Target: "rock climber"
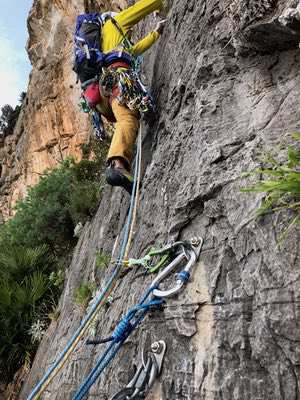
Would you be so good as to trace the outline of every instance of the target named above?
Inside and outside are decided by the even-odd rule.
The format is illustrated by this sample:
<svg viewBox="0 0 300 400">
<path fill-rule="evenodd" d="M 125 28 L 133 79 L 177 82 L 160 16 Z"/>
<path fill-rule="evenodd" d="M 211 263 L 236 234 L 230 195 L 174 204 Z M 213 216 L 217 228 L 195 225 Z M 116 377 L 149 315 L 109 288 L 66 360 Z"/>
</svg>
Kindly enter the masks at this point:
<svg viewBox="0 0 300 400">
<path fill-rule="evenodd" d="M 165 20 L 158 21 L 156 29 L 135 44 L 131 43 L 128 37 L 132 27 L 151 13 L 161 11 L 163 6 L 163 0 L 139 0 L 135 4 L 106 20 L 102 27 L 101 36 L 101 51 L 106 55 L 105 68 L 98 82 L 88 85 L 84 91 L 84 95 L 89 105 L 96 108 L 107 120 L 115 123 L 115 128 L 107 158 L 106 181 L 113 186 L 121 186 L 131 193 L 133 184 L 133 178 L 130 172 L 135 142 L 139 127 L 140 111 L 138 102 L 133 98 L 136 93 L 136 84 L 132 71 L 134 59 L 145 52 L 157 41 L 164 29 Z"/>
</svg>

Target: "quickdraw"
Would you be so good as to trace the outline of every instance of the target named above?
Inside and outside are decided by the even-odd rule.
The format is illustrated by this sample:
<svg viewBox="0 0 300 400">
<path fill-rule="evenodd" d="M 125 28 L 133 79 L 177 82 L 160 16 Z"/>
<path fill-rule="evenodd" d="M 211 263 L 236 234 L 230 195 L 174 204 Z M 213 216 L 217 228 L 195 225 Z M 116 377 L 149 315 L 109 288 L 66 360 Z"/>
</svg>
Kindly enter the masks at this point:
<svg viewBox="0 0 300 400">
<path fill-rule="evenodd" d="M 140 400 L 145 398 L 149 392 L 153 385 L 155 381 L 161 373 L 164 358 L 166 350 L 166 343 L 161 340 L 156 342 L 152 343 L 151 350 L 146 353 L 146 358 L 144 348 L 142 351 L 142 359 L 136 370 L 135 374 L 126 387 L 113 396 L 110 400 Z"/>
<path fill-rule="evenodd" d="M 195 255 L 198 259 L 203 243 L 203 238 L 196 238 L 188 242 L 180 241 L 169 244 L 159 249 L 157 248 L 151 248 L 145 256 L 139 259 L 130 259 L 124 262 L 127 266 L 131 268 L 135 266 L 142 266 L 146 270 L 146 274 L 149 273 L 154 273 L 160 270 L 165 267 L 168 262 L 170 262 L 171 258 L 177 255 L 177 257 L 174 261 L 174 263 L 167 268 L 170 268 L 170 272 L 179 265 L 184 258 L 188 259 L 193 258 L 192 252 L 195 250 Z M 190 267 L 186 266 L 188 272 Z M 137 276 L 145 275 L 145 271 L 144 273 Z M 160 280 L 160 275 L 156 278 Z M 191 260 L 191 265 L 192 267 L 193 260 Z M 178 254 L 178 249 L 180 250 L 180 254 Z M 190 251 L 190 254 L 187 252 Z"/>
<path fill-rule="evenodd" d="M 160 298 L 168 298 L 173 296 L 177 294 L 181 291 L 183 287 L 188 281 L 190 277 L 190 271 L 197 261 L 200 255 L 203 244 L 203 238 L 195 238 L 188 242 L 177 242 L 172 246 L 179 246 L 181 249 L 181 251 L 177 257 L 162 271 L 157 276 L 152 283 L 151 287 L 154 288 L 153 293 L 154 296 Z M 185 266 L 177 276 L 177 280 L 175 285 L 173 288 L 166 290 L 159 289 L 159 286 L 163 280 L 171 274 L 181 263 L 184 259 L 187 260 L 187 264 Z"/>
<path fill-rule="evenodd" d="M 172 254 L 174 250 L 173 246 L 168 245 L 160 249 L 152 247 L 145 256 L 139 259 L 135 259 L 131 258 L 123 263 L 130 268 L 136 266 L 141 266 L 145 269 L 146 273 L 154 273 L 166 266 L 166 265 L 170 260 Z"/>
</svg>

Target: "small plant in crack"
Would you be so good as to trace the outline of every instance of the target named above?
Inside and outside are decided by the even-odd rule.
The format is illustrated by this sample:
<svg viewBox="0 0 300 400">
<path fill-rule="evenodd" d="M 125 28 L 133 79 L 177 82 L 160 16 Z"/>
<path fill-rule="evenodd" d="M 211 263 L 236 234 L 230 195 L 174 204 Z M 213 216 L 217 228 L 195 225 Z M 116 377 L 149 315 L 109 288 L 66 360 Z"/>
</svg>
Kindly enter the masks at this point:
<svg viewBox="0 0 300 400">
<path fill-rule="evenodd" d="M 250 187 L 240 189 L 244 192 L 266 193 L 266 195 L 261 205 L 256 211 L 257 217 L 271 213 L 275 213 L 284 210 L 289 210 L 293 215 L 284 229 L 280 236 L 279 243 L 283 242 L 290 230 L 300 223 L 300 133 L 292 131 L 287 134 L 293 138 L 293 143 L 287 147 L 287 156 L 285 162 L 280 162 L 271 154 L 267 155 L 266 160 L 267 166 L 255 170 L 245 174 L 242 176 L 257 175 L 263 178 Z"/>
<path fill-rule="evenodd" d="M 84 311 L 87 307 L 90 301 L 91 300 L 96 289 L 96 287 L 95 283 L 87 282 L 85 282 L 80 284 L 75 293 L 75 303 Z"/>
<path fill-rule="evenodd" d="M 95 253 L 96 259 L 96 267 L 102 270 L 103 269 L 107 268 L 109 264 L 110 260 L 110 255 L 101 250 L 99 250 Z"/>
</svg>

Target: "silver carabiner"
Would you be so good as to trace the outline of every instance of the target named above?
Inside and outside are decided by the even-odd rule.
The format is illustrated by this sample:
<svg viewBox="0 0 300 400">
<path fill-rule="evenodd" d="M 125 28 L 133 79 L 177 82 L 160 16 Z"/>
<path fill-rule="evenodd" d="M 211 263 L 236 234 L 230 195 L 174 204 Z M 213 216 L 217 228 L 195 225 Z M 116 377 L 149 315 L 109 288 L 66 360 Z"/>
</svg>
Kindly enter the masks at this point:
<svg viewBox="0 0 300 400">
<path fill-rule="evenodd" d="M 171 297 L 180 292 L 183 287 L 189 278 L 191 269 L 197 261 L 199 257 L 203 244 L 203 238 L 191 240 L 191 248 L 186 250 L 186 249 L 176 257 L 174 261 L 162 271 L 152 283 L 151 287 L 158 286 L 166 277 L 170 275 L 173 270 L 186 258 L 188 262 L 184 268 L 179 274 L 179 278 L 178 278 L 174 287 L 168 290 L 161 290 L 158 288 L 153 290 L 153 296 L 161 298 L 166 298 Z"/>
</svg>

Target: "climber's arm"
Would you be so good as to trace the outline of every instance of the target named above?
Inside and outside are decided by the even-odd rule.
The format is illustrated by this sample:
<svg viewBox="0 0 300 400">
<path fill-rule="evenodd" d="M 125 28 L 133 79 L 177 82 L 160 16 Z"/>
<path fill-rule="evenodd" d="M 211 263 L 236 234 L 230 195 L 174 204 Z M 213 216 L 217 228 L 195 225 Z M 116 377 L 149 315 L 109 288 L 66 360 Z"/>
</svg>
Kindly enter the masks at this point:
<svg viewBox="0 0 300 400">
<path fill-rule="evenodd" d="M 125 34 L 130 29 L 136 24 L 148 15 L 156 11 L 161 9 L 163 5 L 163 0 L 139 0 L 132 6 L 126 9 L 115 16 L 115 20 L 119 23 Z"/>
<path fill-rule="evenodd" d="M 133 46 L 131 50 L 132 50 L 133 54 L 137 56 L 140 55 L 149 49 L 157 40 L 160 36 L 159 32 L 155 31 L 154 31 L 152 32 L 151 32 L 146 36 L 134 45 Z"/>
<path fill-rule="evenodd" d="M 149 14 L 157 10 L 161 9 L 163 2 L 162 0 L 139 0 L 136 4 L 121 12 L 114 17 L 125 35 L 131 27 L 137 23 Z M 103 52 L 106 53 L 112 50 L 118 46 L 123 41 L 123 36 L 118 29 L 113 23 L 112 21 L 107 21 L 104 25 L 102 29 L 102 40 L 101 47 Z M 137 50 L 137 55 L 144 51 L 148 49 L 155 41 L 157 38 L 155 33 L 151 38 L 146 40 L 147 43 L 149 39 L 149 43 L 143 51 Z M 141 46 L 139 44 L 138 48 Z"/>
</svg>

